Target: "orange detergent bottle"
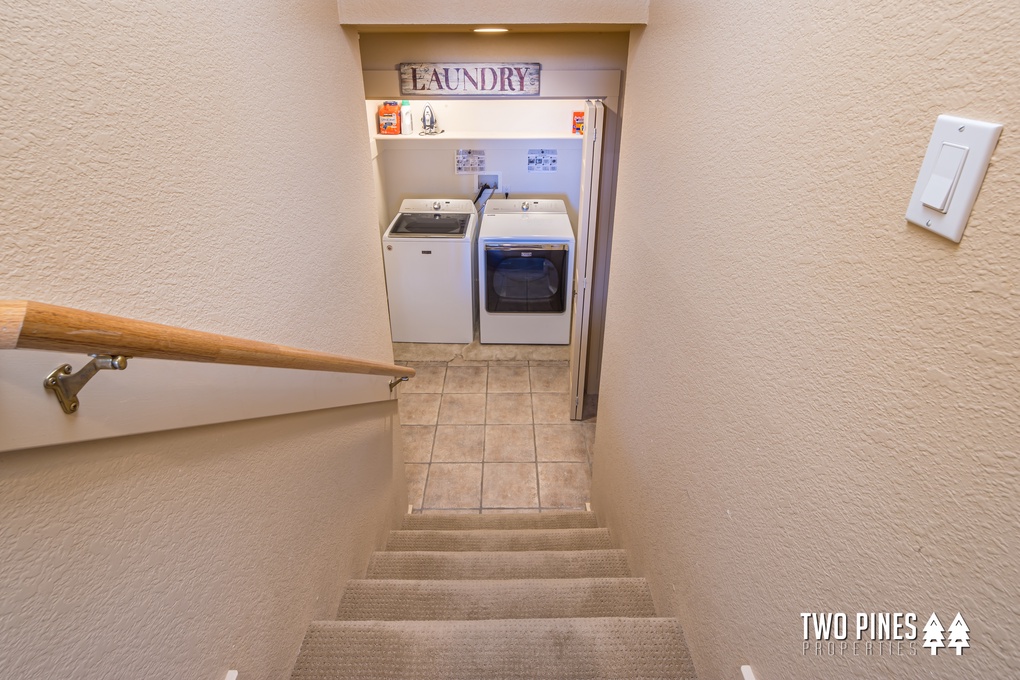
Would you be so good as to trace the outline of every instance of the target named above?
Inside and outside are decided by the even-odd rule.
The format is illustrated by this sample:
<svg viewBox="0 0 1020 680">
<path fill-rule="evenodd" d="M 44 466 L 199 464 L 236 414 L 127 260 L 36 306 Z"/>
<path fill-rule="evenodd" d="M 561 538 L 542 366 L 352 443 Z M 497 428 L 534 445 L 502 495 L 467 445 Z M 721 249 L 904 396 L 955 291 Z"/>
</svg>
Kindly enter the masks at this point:
<svg viewBox="0 0 1020 680">
<path fill-rule="evenodd" d="M 379 133 L 385 135 L 399 135 L 401 131 L 400 108 L 400 104 L 395 101 L 385 101 L 379 108 L 378 112 L 379 128 Z"/>
<path fill-rule="evenodd" d="M 574 111 L 573 115 L 572 134 L 584 134 L 584 111 Z"/>
</svg>

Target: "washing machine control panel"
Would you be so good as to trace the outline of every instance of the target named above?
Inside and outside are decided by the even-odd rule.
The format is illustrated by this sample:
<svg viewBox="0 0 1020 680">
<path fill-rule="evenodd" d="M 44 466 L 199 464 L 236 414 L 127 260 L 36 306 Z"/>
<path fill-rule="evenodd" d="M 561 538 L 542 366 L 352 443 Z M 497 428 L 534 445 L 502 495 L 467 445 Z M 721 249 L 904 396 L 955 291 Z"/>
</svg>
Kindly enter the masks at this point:
<svg viewBox="0 0 1020 680">
<path fill-rule="evenodd" d="M 401 202 L 399 213 L 469 213 L 476 214 L 477 210 L 472 200 L 468 199 L 406 199 Z"/>
</svg>

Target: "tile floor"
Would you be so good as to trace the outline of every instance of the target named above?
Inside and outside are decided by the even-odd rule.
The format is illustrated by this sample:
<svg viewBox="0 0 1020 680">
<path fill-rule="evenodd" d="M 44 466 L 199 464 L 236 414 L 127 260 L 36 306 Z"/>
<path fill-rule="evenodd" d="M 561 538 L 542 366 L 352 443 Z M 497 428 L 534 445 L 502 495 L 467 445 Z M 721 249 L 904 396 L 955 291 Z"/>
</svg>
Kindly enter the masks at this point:
<svg viewBox="0 0 1020 680">
<path fill-rule="evenodd" d="M 410 504 L 415 512 L 490 512 L 555 509 L 583 509 L 589 497 L 594 420 L 579 422 L 569 420 L 569 369 L 566 361 L 467 361 L 459 359 L 449 362 L 406 362 L 417 370 L 417 376 L 402 386 L 399 406 Z"/>
</svg>

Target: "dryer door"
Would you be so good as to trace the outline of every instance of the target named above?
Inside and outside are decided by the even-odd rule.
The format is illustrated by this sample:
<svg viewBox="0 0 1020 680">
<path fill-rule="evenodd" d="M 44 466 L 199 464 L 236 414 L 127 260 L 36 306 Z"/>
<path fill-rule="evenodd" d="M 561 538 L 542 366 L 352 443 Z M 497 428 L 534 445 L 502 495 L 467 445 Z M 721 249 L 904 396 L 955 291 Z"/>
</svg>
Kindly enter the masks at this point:
<svg viewBox="0 0 1020 680">
<path fill-rule="evenodd" d="M 507 244 L 489 243 L 484 245 L 485 310 L 490 313 L 562 313 L 570 302 L 567 298 L 568 254 L 568 244 Z"/>
</svg>

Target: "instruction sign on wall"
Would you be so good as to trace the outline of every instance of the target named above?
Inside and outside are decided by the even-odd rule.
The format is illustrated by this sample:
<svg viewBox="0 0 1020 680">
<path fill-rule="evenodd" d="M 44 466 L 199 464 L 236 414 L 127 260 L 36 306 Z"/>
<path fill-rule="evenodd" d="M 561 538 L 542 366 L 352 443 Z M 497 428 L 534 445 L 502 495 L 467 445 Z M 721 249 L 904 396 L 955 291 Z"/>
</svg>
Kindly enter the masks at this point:
<svg viewBox="0 0 1020 680">
<path fill-rule="evenodd" d="M 529 149 L 527 155 L 527 168 L 529 173 L 544 173 L 557 172 L 558 151 L 554 149 Z"/>
<path fill-rule="evenodd" d="M 460 149 L 456 151 L 455 162 L 455 166 L 456 174 L 471 174 L 480 173 L 485 171 L 485 150 L 480 150 Z"/>
<path fill-rule="evenodd" d="M 536 96 L 540 94 L 540 80 L 541 64 L 537 63 L 401 63 L 399 69 L 402 95 L 453 96 L 463 95 L 524 96 Z"/>
</svg>

